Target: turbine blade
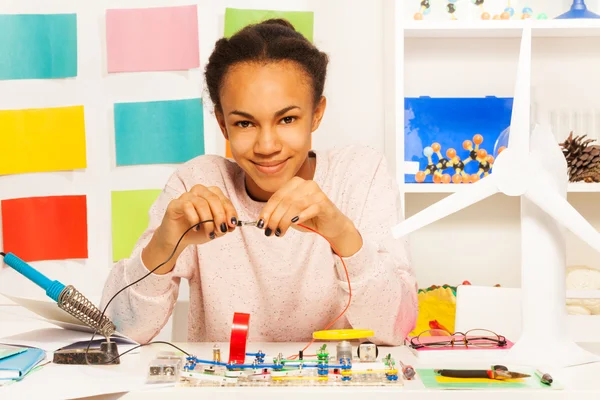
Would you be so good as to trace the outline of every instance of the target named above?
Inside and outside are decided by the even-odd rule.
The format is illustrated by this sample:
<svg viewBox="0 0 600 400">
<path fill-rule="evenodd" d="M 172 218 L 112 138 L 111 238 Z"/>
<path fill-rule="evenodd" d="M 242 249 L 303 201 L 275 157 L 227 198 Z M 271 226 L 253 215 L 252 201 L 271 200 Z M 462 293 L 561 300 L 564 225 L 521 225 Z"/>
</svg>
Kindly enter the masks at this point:
<svg viewBox="0 0 600 400">
<path fill-rule="evenodd" d="M 541 184 L 539 184 L 527 191 L 524 195 L 525 196 L 561 224 L 597 251 L 600 252 L 600 233 L 564 198 L 557 193 L 550 190 Z"/>
<path fill-rule="evenodd" d="M 508 143 L 508 147 L 522 158 L 526 157 L 529 152 L 530 129 L 531 85 L 531 58 L 532 54 L 531 45 L 532 40 L 531 27 L 527 24 L 523 29 L 514 94 L 509 137 Z"/>
<path fill-rule="evenodd" d="M 466 188 L 455 193 L 425 209 L 392 228 L 393 237 L 397 238 L 401 237 L 443 218 L 499 192 L 493 173 Z"/>
</svg>

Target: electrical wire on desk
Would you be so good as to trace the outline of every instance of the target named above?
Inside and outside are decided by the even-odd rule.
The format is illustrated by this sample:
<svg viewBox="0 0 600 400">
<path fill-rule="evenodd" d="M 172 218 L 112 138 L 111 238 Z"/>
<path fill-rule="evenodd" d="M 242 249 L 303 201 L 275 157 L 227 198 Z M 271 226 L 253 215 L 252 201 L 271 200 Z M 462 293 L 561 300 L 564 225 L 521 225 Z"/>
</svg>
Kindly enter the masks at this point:
<svg viewBox="0 0 600 400">
<path fill-rule="evenodd" d="M 193 225 L 184 232 L 176 243 L 172 252 L 166 260 L 137 280 L 125 286 L 114 294 L 107 303 L 102 312 L 100 319 L 100 321 L 105 314 L 108 307 L 115 297 L 128 288 L 138 283 L 153 273 L 159 268 L 169 262 L 176 252 L 182 240 L 189 231 L 205 223 L 214 222 L 214 220 L 205 220 Z M 160 341 L 162 342 L 151 342 L 139 345 L 117 356 L 106 362 L 100 363 L 101 364 L 110 364 L 125 354 L 140 347 L 156 343 L 167 344 L 176 348 L 188 355 L 188 353 L 180 349 L 176 346 L 170 343 Z M 86 348 L 85 356 L 86 364 L 89 365 L 88 353 L 98 329 L 95 329 L 93 334 Z M 111 339 L 107 338 L 108 342 Z"/>
<path fill-rule="evenodd" d="M 110 299 L 105 306 L 100 317 L 100 321 L 103 318 L 108 307 L 115 297 L 128 288 L 138 283 L 153 273 L 159 268 L 169 262 L 176 252 L 179 245 L 187 233 L 196 227 L 208 222 L 215 222 L 212 220 L 206 220 L 198 223 L 187 229 L 181 236 L 175 246 L 171 254 L 166 260 L 137 280 L 127 285 L 115 293 Z M 302 224 L 297 225 L 320 236 L 326 240 L 330 245 L 335 255 L 339 257 L 344 269 L 348 286 L 349 295 L 347 304 L 343 311 L 332 321 L 322 330 L 327 330 L 337 322 L 346 312 L 351 304 L 352 292 L 348 269 L 343 259 L 335 247 L 330 241 L 317 231 Z M 166 344 L 175 348 L 188 356 L 190 354 L 171 343 L 163 341 L 154 341 L 136 346 L 112 358 L 111 360 L 99 364 L 110 364 L 124 355 L 138 348 L 152 344 Z M 86 348 L 85 357 L 87 366 L 89 364 L 88 353 L 94 338 L 97 333 L 97 328 L 93 334 Z M 303 352 L 314 343 L 314 338 L 301 350 Z M 298 354 L 287 357 L 287 360 L 292 360 L 298 357 Z M 306 355 L 309 356 L 317 356 L 315 355 Z"/>
</svg>

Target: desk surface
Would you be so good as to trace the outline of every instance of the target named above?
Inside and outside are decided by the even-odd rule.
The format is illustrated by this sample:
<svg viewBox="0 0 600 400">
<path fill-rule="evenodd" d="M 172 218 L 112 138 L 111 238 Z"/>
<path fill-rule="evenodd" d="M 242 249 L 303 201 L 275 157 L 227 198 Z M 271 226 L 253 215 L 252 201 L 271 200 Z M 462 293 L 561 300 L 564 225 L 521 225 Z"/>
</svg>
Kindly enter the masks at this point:
<svg viewBox="0 0 600 400">
<path fill-rule="evenodd" d="M 600 363 L 591 364 L 555 370 L 546 370 L 557 380 L 564 384 L 566 390 L 515 390 L 473 391 L 455 390 L 437 391 L 425 389 L 419 380 L 405 381 L 403 387 L 260 387 L 226 388 L 222 387 L 183 388 L 150 386 L 144 384 L 148 364 L 158 352 L 175 350 L 167 345 L 156 344 L 140 348 L 139 353 L 123 355 L 120 365 L 106 366 L 74 366 L 49 364 L 19 382 L 0 388 L 0 398 L 30 398 L 41 396 L 45 399 L 58 398 L 76 398 L 89 396 L 93 387 L 96 393 L 107 393 L 92 399 L 161 399 L 175 395 L 179 398 L 199 399 L 208 396 L 216 396 L 220 399 L 238 399 L 242 393 L 245 398 L 278 399 L 285 395 L 286 400 L 299 399 L 305 400 L 307 395 L 324 394 L 333 396 L 342 394 L 345 400 L 350 399 L 365 400 L 368 395 L 400 395 L 405 399 L 451 399 L 456 400 L 481 399 L 484 395 L 486 400 L 505 399 L 509 397 L 550 400 L 570 398 L 585 399 L 598 399 L 600 391 Z M 4 307 L 0 307 L 0 338 L 23 332 L 52 327 L 48 323 L 16 315 L 14 307 L 8 313 Z M 306 343 L 248 343 L 247 352 L 261 350 L 271 356 L 281 352 L 285 355 L 296 354 Z M 420 363 L 406 347 L 389 347 L 380 349 L 380 353 L 390 353 L 396 358 L 417 368 L 422 367 L 436 368 L 458 366 L 453 362 L 431 365 Z M 182 349 L 201 358 L 211 357 L 214 343 L 177 343 Z M 600 343 L 581 344 L 590 350 L 600 354 Z M 221 342 L 222 356 L 226 360 L 229 345 Z M 486 366 L 479 364 L 471 365 L 481 368 Z"/>
</svg>

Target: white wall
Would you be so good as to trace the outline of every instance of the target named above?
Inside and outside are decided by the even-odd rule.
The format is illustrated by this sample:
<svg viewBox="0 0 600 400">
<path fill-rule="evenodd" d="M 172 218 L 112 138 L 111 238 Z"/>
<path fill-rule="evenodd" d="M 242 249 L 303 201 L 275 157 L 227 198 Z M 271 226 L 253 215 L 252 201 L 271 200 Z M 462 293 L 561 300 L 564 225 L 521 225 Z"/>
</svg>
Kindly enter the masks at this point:
<svg viewBox="0 0 600 400">
<path fill-rule="evenodd" d="M 88 203 L 88 224 L 89 258 L 85 260 L 45 261 L 31 263 L 50 277 L 73 284 L 90 297 L 99 297 L 106 274 L 112 264 L 110 190 L 161 188 L 175 167 L 162 165 L 121 167 L 116 168 L 114 150 L 113 103 L 118 102 L 159 100 L 198 97 L 209 98 L 204 90 L 202 72 L 216 40 L 222 35 L 225 7 L 315 11 L 314 42 L 332 57 L 325 92 L 328 99 L 328 108 L 322 124 L 314 139 L 315 148 L 323 149 L 351 144 L 365 144 L 383 152 L 383 107 L 381 2 L 370 0 L 368 8 L 359 0 L 296 0 L 290 1 L 268 0 L 238 1 L 210 0 L 1 0 L 0 13 L 77 13 L 78 47 L 78 75 L 77 79 L 0 81 L 0 109 L 16 109 L 84 104 L 87 142 L 87 169 L 79 171 L 0 176 L 0 199 L 20 197 L 73 194 L 86 194 Z M 106 74 L 105 9 L 110 8 L 124 8 L 184 5 L 198 4 L 201 67 L 197 70 L 182 72 L 157 72 Z M 224 155 L 224 142 L 214 122 L 211 110 L 205 108 L 205 139 L 207 152 Z M 0 289 L 14 293 L 26 288 L 33 291 L 24 295 L 44 298 L 40 289 L 5 276 L 0 281 Z M 180 298 L 188 298 L 185 284 Z"/>
</svg>

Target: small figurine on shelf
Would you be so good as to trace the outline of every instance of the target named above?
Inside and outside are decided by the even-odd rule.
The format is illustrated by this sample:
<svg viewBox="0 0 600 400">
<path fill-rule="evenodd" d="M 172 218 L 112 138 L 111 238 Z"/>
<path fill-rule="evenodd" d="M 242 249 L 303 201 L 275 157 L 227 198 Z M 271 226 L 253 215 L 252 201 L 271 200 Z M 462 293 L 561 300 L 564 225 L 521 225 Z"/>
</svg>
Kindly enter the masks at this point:
<svg viewBox="0 0 600 400">
<path fill-rule="evenodd" d="M 422 20 L 426 14 L 427 16 L 431 11 L 430 5 L 430 1 L 428 0 L 422 0 L 420 4 L 421 6 L 420 11 L 415 14 L 414 17 L 415 20 Z"/>
<path fill-rule="evenodd" d="M 503 12 L 498 16 L 494 16 L 493 20 L 494 19 L 509 20 L 515 17 L 518 19 L 528 19 L 533 18 L 534 14 L 532 8 L 528 6 L 523 7 L 520 14 L 515 12 L 514 8 L 511 4 L 511 0 L 507 0 L 507 5 Z M 547 15 L 544 13 L 540 13 L 535 17 L 539 20 L 543 20 L 548 19 Z"/>
<path fill-rule="evenodd" d="M 452 20 L 456 20 L 457 19 L 455 15 L 456 9 L 456 5 L 454 4 L 458 1 L 456 0 L 448 0 L 447 9 L 447 11 L 450 15 Z"/>
<path fill-rule="evenodd" d="M 427 176 L 431 175 L 434 183 L 442 183 L 447 184 L 451 182 L 456 184 L 463 183 L 473 183 L 488 175 L 493 167 L 494 157 L 488 154 L 486 150 L 479 147 L 483 142 L 483 136 L 477 133 L 473 138 L 473 142 L 466 140 L 463 143 L 463 148 L 469 152 L 464 161 L 458 156 L 455 149 L 449 148 L 446 152 L 446 159 L 441 155 L 441 144 L 435 143 L 423 150 L 423 154 L 427 157 L 428 163 L 424 171 L 418 171 L 415 176 L 416 182 L 420 183 L 424 182 Z M 465 170 L 466 165 L 471 162 L 478 162 L 478 171 L 473 174 L 468 174 Z M 450 173 L 443 173 L 450 168 L 454 169 L 454 173 L 451 178 Z M 433 154 L 437 155 L 438 160 L 435 164 L 432 159 Z"/>
<path fill-rule="evenodd" d="M 480 8 L 481 12 L 481 19 L 485 20 L 489 20 L 491 17 L 489 13 L 485 11 L 484 6 L 484 0 L 472 0 L 472 3 Z"/>
<path fill-rule="evenodd" d="M 430 14 L 431 8 L 430 0 L 422 0 L 420 3 L 420 10 L 412 16 L 416 20 L 423 20 L 426 15 Z M 456 20 L 457 19 L 455 15 L 456 9 L 456 4 L 458 0 L 448 0 L 448 3 L 446 7 L 447 12 L 449 13 L 452 20 Z M 484 0 L 477 0 L 475 1 L 483 3 Z"/>
<path fill-rule="evenodd" d="M 528 6 L 524 6 L 521 11 L 521 13 L 516 13 L 514 8 L 511 4 L 511 0 L 507 0 L 507 6 L 501 14 L 496 14 L 492 16 L 484 7 L 485 0 L 470 0 L 474 5 L 480 8 L 481 13 L 480 16 L 482 20 L 509 20 L 514 18 L 517 19 L 525 19 L 534 18 L 534 14 L 532 8 Z M 422 20 L 431 13 L 431 0 L 420 0 L 420 10 L 414 14 L 413 18 L 416 20 Z M 456 17 L 458 0 L 447 0 L 446 10 L 449 15 L 451 20 L 456 20 L 459 18 Z M 548 18 L 545 13 L 540 13 L 535 17 L 539 20 Z"/>
</svg>

